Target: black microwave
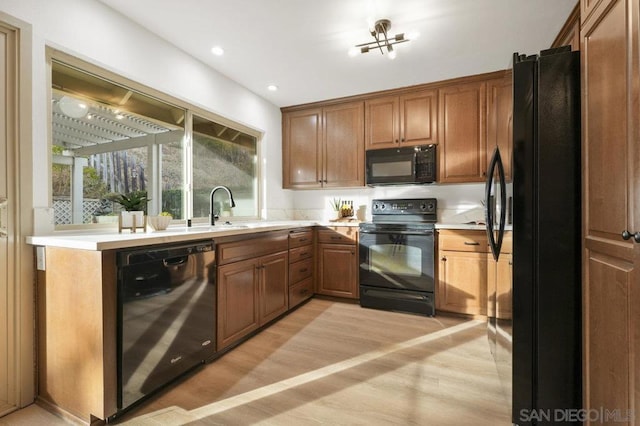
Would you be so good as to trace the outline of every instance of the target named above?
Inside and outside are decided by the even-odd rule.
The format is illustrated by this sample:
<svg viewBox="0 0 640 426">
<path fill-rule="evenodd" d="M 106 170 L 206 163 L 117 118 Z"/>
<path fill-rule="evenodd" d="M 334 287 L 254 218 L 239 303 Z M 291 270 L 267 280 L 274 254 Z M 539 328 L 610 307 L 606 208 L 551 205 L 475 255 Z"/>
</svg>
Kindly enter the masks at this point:
<svg viewBox="0 0 640 426">
<path fill-rule="evenodd" d="M 416 184 L 432 183 L 436 181 L 436 145 L 432 144 L 420 146 L 393 148 L 372 150 L 366 151 L 366 184 L 370 186 L 385 185 Z"/>
</svg>

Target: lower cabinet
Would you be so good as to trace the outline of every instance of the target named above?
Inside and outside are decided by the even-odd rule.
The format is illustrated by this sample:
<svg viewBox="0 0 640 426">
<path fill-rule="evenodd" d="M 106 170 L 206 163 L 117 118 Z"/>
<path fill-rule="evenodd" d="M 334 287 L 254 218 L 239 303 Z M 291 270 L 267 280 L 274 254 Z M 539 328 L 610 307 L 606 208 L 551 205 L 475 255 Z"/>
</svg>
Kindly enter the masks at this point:
<svg viewBox="0 0 640 426">
<path fill-rule="evenodd" d="M 317 230 L 317 254 L 318 258 L 317 267 L 317 283 L 316 290 L 318 294 L 356 299 L 359 297 L 358 272 L 357 227 L 328 227 Z"/>
<path fill-rule="evenodd" d="M 490 253 L 485 231 L 474 231 L 440 230 L 438 239 L 439 247 L 438 251 L 439 261 L 438 282 L 436 300 L 436 306 L 437 310 L 474 315 L 487 315 L 487 291 L 489 260 Z"/>
<path fill-rule="evenodd" d="M 228 243 L 238 254 L 249 251 L 260 252 L 259 246 L 266 252 L 276 250 L 277 252 L 239 261 L 227 260 L 229 263 L 219 266 L 218 273 L 217 349 L 222 350 L 288 310 L 288 299 L 289 293 L 287 273 L 288 267 L 287 234 L 275 237 L 265 237 Z M 246 251 L 242 251 L 242 245 L 248 246 Z M 224 242 L 218 250 L 231 247 L 224 247 Z"/>
</svg>

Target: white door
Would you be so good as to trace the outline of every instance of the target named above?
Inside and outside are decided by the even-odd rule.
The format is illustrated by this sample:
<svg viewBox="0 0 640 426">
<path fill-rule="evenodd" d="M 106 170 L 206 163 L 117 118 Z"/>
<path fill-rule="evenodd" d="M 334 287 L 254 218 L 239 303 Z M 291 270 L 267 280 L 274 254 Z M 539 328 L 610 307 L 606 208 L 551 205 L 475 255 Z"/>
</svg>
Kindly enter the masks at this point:
<svg viewBox="0 0 640 426">
<path fill-rule="evenodd" d="M 31 124 L 30 97 L 31 72 L 29 62 L 24 62 L 31 54 L 28 43 L 31 26 L 0 13 L 0 416 L 32 402 L 34 398 L 34 335 L 33 308 L 34 304 L 32 248 L 24 244 L 25 237 L 32 232 L 31 212 L 32 208 L 31 148 L 30 129 Z"/>
<path fill-rule="evenodd" d="M 12 405 L 9 401 L 9 388 L 11 380 L 8 375 L 8 367 L 10 339 L 10 334 L 8 319 L 10 309 L 9 302 L 10 281 L 9 258 L 9 230 L 11 226 L 9 222 L 9 202 L 12 176 L 8 160 L 11 156 L 8 140 L 12 132 L 12 122 L 8 115 L 12 113 L 8 107 L 11 101 L 11 85 L 7 84 L 12 78 L 11 74 L 13 58 L 14 34 L 0 25 L 0 81 L 4 84 L 0 84 L 0 410 L 7 409 Z"/>
</svg>

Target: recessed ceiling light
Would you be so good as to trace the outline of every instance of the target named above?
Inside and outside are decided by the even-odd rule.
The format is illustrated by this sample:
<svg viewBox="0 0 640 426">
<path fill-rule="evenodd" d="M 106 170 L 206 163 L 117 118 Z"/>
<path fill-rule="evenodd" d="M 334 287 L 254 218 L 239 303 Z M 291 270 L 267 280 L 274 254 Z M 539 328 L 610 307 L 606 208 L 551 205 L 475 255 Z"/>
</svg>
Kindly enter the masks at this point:
<svg viewBox="0 0 640 426">
<path fill-rule="evenodd" d="M 217 56 L 222 56 L 224 53 L 224 49 L 219 46 L 214 46 L 211 50 L 212 54 L 213 54 Z"/>
<path fill-rule="evenodd" d="M 120 114 L 117 114 L 115 117 L 116 119 L 121 120 L 124 118 L 124 115 Z"/>
<path fill-rule="evenodd" d="M 278 90 L 278 86 L 271 84 L 273 85 L 270 85 L 266 88 L 270 91 L 276 91 Z"/>
</svg>

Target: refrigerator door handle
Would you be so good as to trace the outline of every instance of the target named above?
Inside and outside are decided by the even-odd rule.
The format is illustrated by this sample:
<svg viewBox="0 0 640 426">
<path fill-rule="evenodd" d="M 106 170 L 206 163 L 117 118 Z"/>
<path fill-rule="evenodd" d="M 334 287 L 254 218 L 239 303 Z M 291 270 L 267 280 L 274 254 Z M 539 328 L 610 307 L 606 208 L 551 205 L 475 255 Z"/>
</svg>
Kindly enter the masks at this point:
<svg viewBox="0 0 640 426">
<path fill-rule="evenodd" d="M 506 214 L 506 194 L 504 169 L 501 158 L 499 149 L 496 145 L 488 170 L 486 188 L 485 187 L 486 206 L 486 222 L 487 236 L 493 257 L 497 261 L 499 257 L 501 248 L 505 224 Z M 494 219 L 495 221 L 495 205 L 492 193 L 496 172 L 497 170 L 500 187 L 500 200 L 501 204 L 500 215 L 500 221 L 498 224 L 498 234 L 496 239 Z"/>
</svg>

